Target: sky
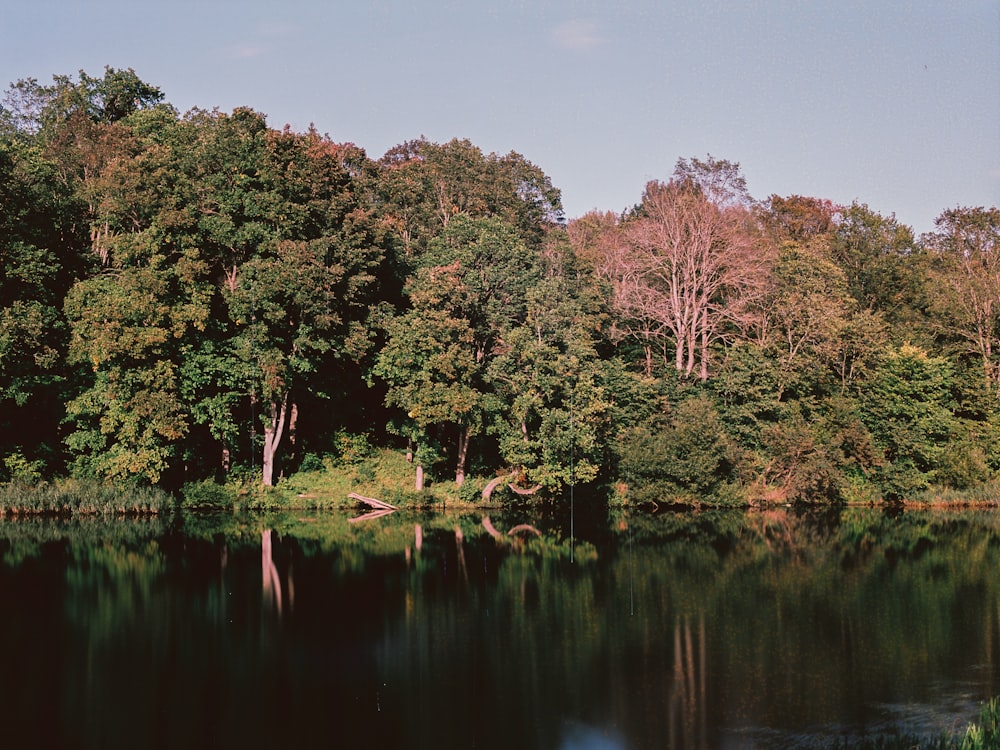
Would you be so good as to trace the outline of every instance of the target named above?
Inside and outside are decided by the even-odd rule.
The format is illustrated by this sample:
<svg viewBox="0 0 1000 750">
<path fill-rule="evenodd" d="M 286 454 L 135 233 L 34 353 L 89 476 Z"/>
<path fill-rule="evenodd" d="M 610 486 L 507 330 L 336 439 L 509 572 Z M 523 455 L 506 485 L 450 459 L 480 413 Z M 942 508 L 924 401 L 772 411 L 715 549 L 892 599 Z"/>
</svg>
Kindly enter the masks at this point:
<svg viewBox="0 0 1000 750">
<path fill-rule="evenodd" d="M 593 209 L 620 212 L 638 203 L 648 180 L 668 180 L 678 159 L 710 156 L 739 163 L 753 197 L 805 195 L 847 204 L 856 201 L 925 233 L 944 209 L 960 206 L 1000 206 L 1000 0 L 269 0 L 7 0 L 0 11 L 0 86 L 28 77 L 49 84 L 54 74 L 102 76 L 105 66 L 134 70 L 143 81 L 159 87 L 181 114 L 194 107 L 227 111 L 245 105 L 265 114 L 271 127 L 304 130 L 312 125 L 338 142 L 354 142 L 375 159 L 396 144 L 422 136 L 437 142 L 466 137 L 486 153 L 518 152 L 542 169 L 561 192 L 570 219 Z"/>
</svg>

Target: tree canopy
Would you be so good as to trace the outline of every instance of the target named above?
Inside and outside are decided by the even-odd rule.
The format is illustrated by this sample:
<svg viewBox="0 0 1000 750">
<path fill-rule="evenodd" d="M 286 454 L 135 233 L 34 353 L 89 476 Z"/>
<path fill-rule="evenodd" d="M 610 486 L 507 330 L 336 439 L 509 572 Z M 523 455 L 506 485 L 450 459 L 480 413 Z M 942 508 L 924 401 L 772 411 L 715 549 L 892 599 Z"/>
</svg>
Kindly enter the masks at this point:
<svg viewBox="0 0 1000 750">
<path fill-rule="evenodd" d="M 1000 463 L 1000 263 L 1000 208 L 945 207 L 933 232 L 916 238 L 910 228 L 859 203 L 842 207 L 820 196 L 751 196 L 738 163 L 709 156 L 679 158 L 672 174 L 649 182 L 631 211 L 597 211 L 566 221 L 559 191 L 541 168 L 517 152 L 486 153 L 468 139 L 404 141 L 377 159 L 314 130 L 273 129 L 255 109 L 178 111 L 132 70 L 107 69 L 101 75 L 55 76 L 49 85 L 30 78 L 10 85 L 0 111 L 0 481 L 61 472 L 173 486 L 237 472 L 269 486 L 293 474 L 307 457 L 330 453 L 344 434 L 362 434 L 371 445 L 414 452 L 418 471 L 437 481 L 486 483 L 504 476 L 542 502 L 578 482 L 632 493 L 636 500 L 707 502 L 895 500 L 947 489 L 966 490 L 996 482 Z"/>
</svg>

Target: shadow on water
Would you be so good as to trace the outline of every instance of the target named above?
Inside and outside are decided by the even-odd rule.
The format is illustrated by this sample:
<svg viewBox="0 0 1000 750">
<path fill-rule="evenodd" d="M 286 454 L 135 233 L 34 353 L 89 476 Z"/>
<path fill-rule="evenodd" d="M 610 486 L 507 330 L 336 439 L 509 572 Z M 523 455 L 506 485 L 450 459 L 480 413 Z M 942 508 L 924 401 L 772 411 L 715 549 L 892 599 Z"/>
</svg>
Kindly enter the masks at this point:
<svg viewBox="0 0 1000 750">
<path fill-rule="evenodd" d="M 0 656 L 6 666 L 0 694 L 0 721 L 6 740 L 50 747 L 217 747 L 301 743 L 359 747 L 576 748 L 821 747 L 903 735 L 932 739 L 963 728 L 984 700 L 997 693 L 1000 655 L 1000 517 L 996 512 L 886 514 L 871 510 L 641 513 L 577 502 L 571 540 L 564 508 L 437 514 L 398 513 L 353 523 L 340 514 L 186 516 L 181 522 L 0 522 Z"/>
</svg>

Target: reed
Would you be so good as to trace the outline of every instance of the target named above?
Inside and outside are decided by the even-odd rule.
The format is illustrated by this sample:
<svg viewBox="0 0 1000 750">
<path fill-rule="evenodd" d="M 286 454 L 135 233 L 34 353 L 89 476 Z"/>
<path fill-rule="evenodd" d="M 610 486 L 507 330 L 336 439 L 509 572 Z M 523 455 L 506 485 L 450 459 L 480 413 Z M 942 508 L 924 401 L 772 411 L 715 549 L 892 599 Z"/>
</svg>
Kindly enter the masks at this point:
<svg viewBox="0 0 1000 750">
<path fill-rule="evenodd" d="M 66 516 L 140 516 L 167 513 L 174 507 L 174 500 L 169 494 L 157 488 L 139 485 L 113 485 L 93 480 L 81 480 L 68 478 L 32 485 L 16 482 L 0 484 L 0 517 L 9 517 L 45 515 Z"/>
<path fill-rule="evenodd" d="M 995 697 L 982 706 L 980 711 L 979 722 L 970 724 L 961 740 L 958 746 L 961 750 L 995 750 L 1000 748 L 1000 699 Z"/>
<path fill-rule="evenodd" d="M 1000 750 L 1000 698 L 994 697 L 981 707 L 978 722 L 973 722 L 968 725 L 963 733 L 944 734 L 936 738 L 926 739 L 904 734 L 869 738 L 854 742 L 839 740 L 828 746 L 830 749 L 857 750 Z"/>
</svg>

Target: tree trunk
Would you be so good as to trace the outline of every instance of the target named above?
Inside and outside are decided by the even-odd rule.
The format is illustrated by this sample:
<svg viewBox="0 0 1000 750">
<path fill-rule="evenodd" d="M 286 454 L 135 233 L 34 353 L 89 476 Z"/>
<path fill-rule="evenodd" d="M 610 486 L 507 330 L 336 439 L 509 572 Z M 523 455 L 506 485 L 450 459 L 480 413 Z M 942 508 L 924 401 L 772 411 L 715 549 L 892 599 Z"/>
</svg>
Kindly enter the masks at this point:
<svg viewBox="0 0 1000 750">
<path fill-rule="evenodd" d="M 273 480 L 276 454 L 283 434 L 287 415 L 289 398 L 287 391 L 283 396 L 280 403 L 272 399 L 270 405 L 270 418 L 264 430 L 263 465 L 263 486 L 273 486 Z"/>
<path fill-rule="evenodd" d="M 456 476 L 455 481 L 457 486 L 461 487 L 464 482 L 465 476 L 465 470 L 470 434 L 470 428 L 467 426 L 459 426 L 458 446 L 456 466 Z"/>
<path fill-rule="evenodd" d="M 286 460 L 282 463 L 286 466 L 295 466 L 301 458 L 298 454 L 297 431 L 297 420 L 299 415 L 297 401 L 292 400 L 290 405 L 287 431 L 289 448 L 286 454 Z M 283 475 L 282 471 L 279 476 Z"/>
<path fill-rule="evenodd" d="M 418 464 L 416 468 L 415 486 L 415 490 L 419 492 L 424 490 L 424 470 L 422 465 Z"/>
<path fill-rule="evenodd" d="M 220 481 L 224 482 L 228 476 L 231 468 L 231 452 L 228 444 L 224 443 L 221 450 L 220 463 L 218 473 L 217 475 Z"/>
</svg>

